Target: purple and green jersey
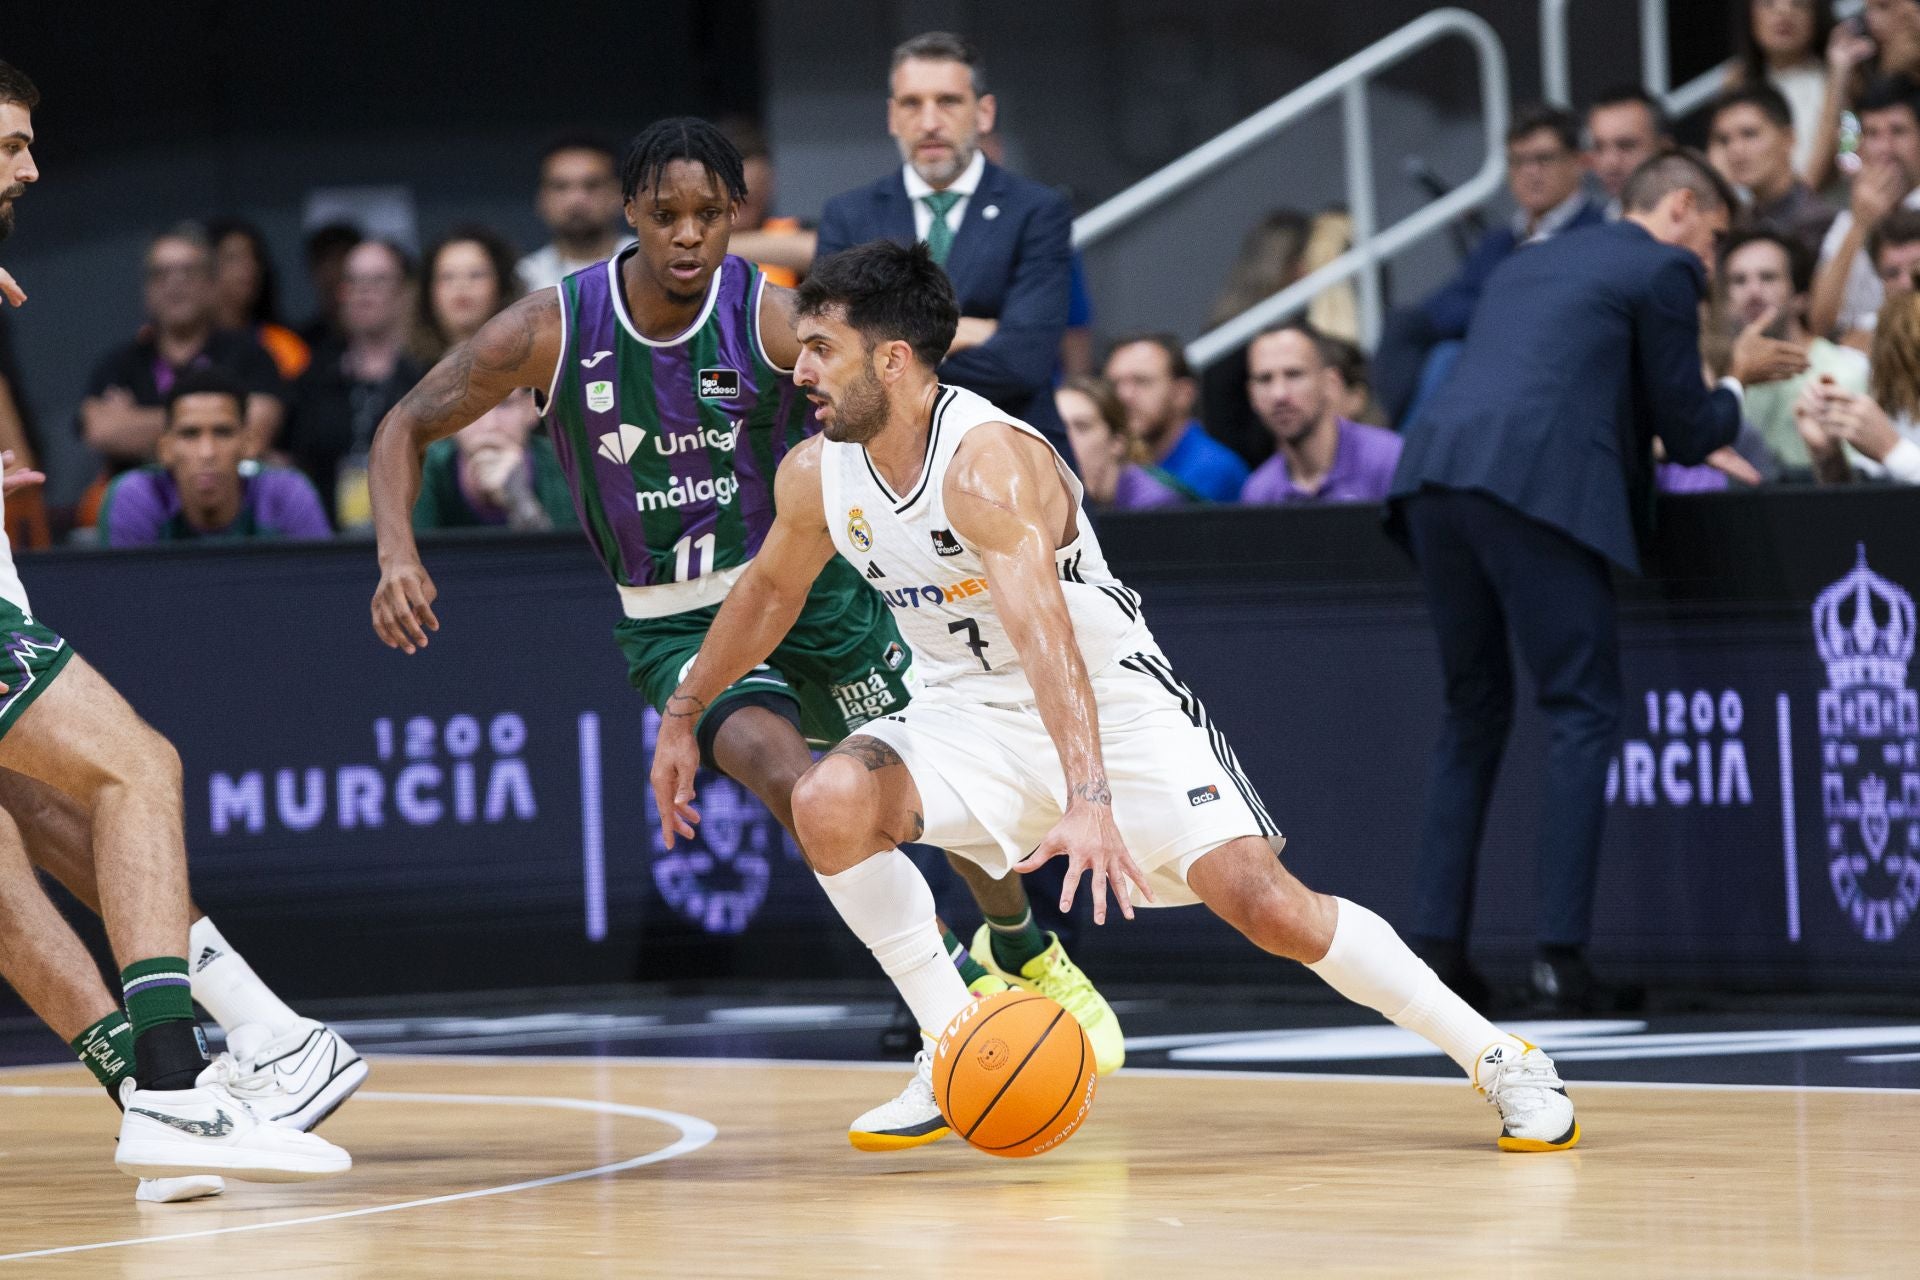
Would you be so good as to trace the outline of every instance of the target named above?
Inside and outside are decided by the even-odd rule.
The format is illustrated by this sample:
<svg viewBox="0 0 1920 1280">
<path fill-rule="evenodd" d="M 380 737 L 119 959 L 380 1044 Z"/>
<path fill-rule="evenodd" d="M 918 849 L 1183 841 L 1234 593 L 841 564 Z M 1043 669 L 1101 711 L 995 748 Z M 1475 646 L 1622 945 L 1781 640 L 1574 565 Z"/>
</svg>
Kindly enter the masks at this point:
<svg viewBox="0 0 1920 1280">
<path fill-rule="evenodd" d="M 717 269 L 700 315 L 685 333 L 661 342 L 642 336 L 628 312 L 618 279 L 628 251 L 565 277 L 559 285 L 564 327 L 563 359 L 544 415 L 583 529 L 609 572 L 622 587 L 647 587 L 687 581 L 745 564 L 756 554 L 772 523 L 775 473 L 787 451 L 818 429 L 811 403 L 765 355 L 757 325 L 764 276 L 751 262 L 729 254 Z"/>
</svg>

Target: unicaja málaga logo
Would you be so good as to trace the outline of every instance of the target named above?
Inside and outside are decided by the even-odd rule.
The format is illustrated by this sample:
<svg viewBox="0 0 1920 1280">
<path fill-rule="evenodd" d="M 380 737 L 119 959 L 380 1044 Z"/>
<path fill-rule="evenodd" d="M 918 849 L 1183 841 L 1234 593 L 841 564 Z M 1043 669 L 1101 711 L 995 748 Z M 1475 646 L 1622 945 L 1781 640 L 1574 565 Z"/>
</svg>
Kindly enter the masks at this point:
<svg viewBox="0 0 1920 1280">
<path fill-rule="evenodd" d="M 1920 906 L 1920 700 L 1907 681 L 1915 644 L 1915 606 L 1910 593 L 1869 569 L 1862 545 L 1854 569 L 1820 595 L 1811 613 L 1816 641 L 1829 684 L 1819 695 L 1822 796 L 1829 878 L 1837 903 L 1864 939 L 1881 943 L 1895 941 Z"/>
</svg>

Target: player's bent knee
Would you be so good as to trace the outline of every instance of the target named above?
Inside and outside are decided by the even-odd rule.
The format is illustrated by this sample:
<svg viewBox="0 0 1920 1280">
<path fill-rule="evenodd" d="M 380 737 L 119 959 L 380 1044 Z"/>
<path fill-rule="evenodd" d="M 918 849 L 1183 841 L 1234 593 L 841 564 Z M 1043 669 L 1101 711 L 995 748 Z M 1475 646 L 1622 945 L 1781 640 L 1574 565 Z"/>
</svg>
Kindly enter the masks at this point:
<svg viewBox="0 0 1920 1280">
<path fill-rule="evenodd" d="M 808 769 L 793 786 L 792 801 L 796 832 L 811 864 L 821 874 L 835 874 L 882 847 L 876 840 L 876 807 L 879 792 L 866 768 L 854 760 L 829 755 Z"/>
</svg>

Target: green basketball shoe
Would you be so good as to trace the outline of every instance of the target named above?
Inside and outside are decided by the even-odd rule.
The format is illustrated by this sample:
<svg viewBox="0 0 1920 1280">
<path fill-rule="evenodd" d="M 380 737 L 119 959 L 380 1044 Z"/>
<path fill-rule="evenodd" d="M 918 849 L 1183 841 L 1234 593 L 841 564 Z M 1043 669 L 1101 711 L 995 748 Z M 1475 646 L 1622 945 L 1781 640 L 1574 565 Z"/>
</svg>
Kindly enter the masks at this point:
<svg viewBox="0 0 1920 1280">
<path fill-rule="evenodd" d="M 1045 951 L 1025 963 L 1019 975 L 1005 971 L 996 961 L 991 947 L 991 927 L 983 924 L 975 935 L 969 949 L 974 959 L 991 973 L 1016 988 L 1045 995 L 1063 1006 L 1079 1023 L 1093 1048 L 1098 1075 L 1107 1075 L 1121 1067 L 1125 1057 L 1124 1035 L 1113 1011 L 1088 978 L 1069 958 L 1057 936 L 1049 932 L 1050 944 Z"/>
</svg>

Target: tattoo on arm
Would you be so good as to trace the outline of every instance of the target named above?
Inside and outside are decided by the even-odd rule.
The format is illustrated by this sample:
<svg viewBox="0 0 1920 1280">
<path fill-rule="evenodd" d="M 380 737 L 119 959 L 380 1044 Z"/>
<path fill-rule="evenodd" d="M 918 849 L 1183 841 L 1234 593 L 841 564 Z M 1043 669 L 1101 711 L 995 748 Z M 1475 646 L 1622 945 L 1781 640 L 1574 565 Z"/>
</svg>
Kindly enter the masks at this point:
<svg viewBox="0 0 1920 1280">
<path fill-rule="evenodd" d="M 904 761 L 894 749 L 884 742 L 869 736 L 857 735 L 844 740 L 826 754 L 830 756 L 845 755 L 853 758 L 864 765 L 869 772 L 876 772 L 883 768 L 895 765 L 904 765 Z"/>
<path fill-rule="evenodd" d="M 695 696 L 675 693 L 667 701 L 665 714 L 669 717 L 677 719 L 696 717 L 704 712 L 709 705 L 706 701 Z"/>
<path fill-rule="evenodd" d="M 1107 779 L 1103 776 L 1099 776 L 1089 781 L 1077 784 L 1072 789 L 1072 796 L 1096 804 L 1111 807 L 1111 793 Z"/>
<path fill-rule="evenodd" d="M 472 338 L 454 349 L 421 380 L 395 408 L 429 429 L 449 424 L 462 427 L 498 403 L 520 381 L 532 376 L 525 368 L 534 351 L 542 325 L 558 322 L 558 301 L 551 291 L 544 291 L 500 313 Z M 538 380 L 544 390 L 546 378 Z"/>
</svg>

